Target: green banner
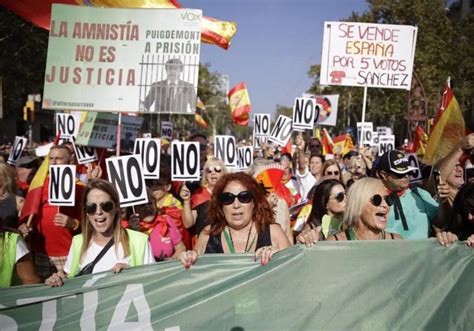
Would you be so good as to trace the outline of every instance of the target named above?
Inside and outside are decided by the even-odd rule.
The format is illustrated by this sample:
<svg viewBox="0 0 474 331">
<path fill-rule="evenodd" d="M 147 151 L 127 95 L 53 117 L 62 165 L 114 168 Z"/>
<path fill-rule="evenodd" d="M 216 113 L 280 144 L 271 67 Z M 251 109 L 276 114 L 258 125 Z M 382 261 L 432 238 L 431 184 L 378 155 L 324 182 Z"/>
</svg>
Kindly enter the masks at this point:
<svg viewBox="0 0 474 331">
<path fill-rule="evenodd" d="M 176 261 L 129 269 L 118 275 L 106 273 L 74 278 L 60 288 L 49 288 L 43 285 L 0 289 L 0 329 L 60 330 L 129 329 L 152 330 L 353 330 L 474 330 L 474 250 L 460 242 L 446 249 L 433 241 L 341 242 L 321 243 L 312 248 L 296 246 L 276 254 L 269 264 L 262 266 L 249 255 L 209 255 L 200 258 L 196 264 L 187 271 Z"/>
</svg>

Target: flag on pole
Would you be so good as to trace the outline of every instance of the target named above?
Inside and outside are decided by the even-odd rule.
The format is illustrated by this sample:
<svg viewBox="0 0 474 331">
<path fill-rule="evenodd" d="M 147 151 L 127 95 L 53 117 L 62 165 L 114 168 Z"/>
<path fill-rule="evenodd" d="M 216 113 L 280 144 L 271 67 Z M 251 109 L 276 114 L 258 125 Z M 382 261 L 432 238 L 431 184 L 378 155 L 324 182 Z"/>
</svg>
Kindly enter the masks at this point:
<svg viewBox="0 0 474 331">
<path fill-rule="evenodd" d="M 415 153 L 419 156 L 423 156 L 425 153 L 428 140 L 428 136 L 421 126 L 417 125 L 414 131 L 413 147 L 412 150 Z"/>
<path fill-rule="evenodd" d="M 432 165 L 444 157 L 461 141 L 465 134 L 465 124 L 462 112 L 450 86 L 449 77 L 443 94 L 441 99 L 440 106 L 436 114 L 427 145 L 423 160 L 424 164 Z"/>
<path fill-rule="evenodd" d="M 198 125 L 205 129 L 209 128 L 208 127 L 208 123 L 203 119 L 202 114 L 206 109 L 204 104 L 200 98 L 198 96 L 197 99 L 195 116 L 195 120 Z"/>
<path fill-rule="evenodd" d="M 321 144 L 323 149 L 322 153 L 324 154 L 322 155 L 333 154 L 334 154 L 333 148 L 334 144 L 327 130 L 323 128 L 322 133 Z"/>
<path fill-rule="evenodd" d="M 247 126 L 249 121 L 250 112 L 252 110 L 248 92 L 245 83 L 241 82 L 231 89 L 228 94 L 230 109 L 231 107 L 231 115 L 233 123 L 243 126 Z"/>
<path fill-rule="evenodd" d="M 353 144 L 351 136 L 348 134 L 342 134 L 344 135 L 340 135 L 333 138 L 334 147 L 333 148 L 334 154 L 339 154 L 344 155 L 351 151 L 354 145 Z"/>
</svg>

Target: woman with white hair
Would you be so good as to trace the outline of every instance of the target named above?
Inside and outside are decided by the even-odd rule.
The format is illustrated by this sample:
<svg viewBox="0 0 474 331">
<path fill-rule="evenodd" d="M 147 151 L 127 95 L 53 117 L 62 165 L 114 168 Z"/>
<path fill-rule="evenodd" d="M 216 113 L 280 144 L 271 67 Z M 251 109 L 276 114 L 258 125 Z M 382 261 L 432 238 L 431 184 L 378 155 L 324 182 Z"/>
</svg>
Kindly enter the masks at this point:
<svg viewBox="0 0 474 331">
<path fill-rule="evenodd" d="M 362 178 L 354 183 L 350 188 L 347 195 L 347 201 L 342 224 L 342 231 L 331 236 L 327 239 L 340 241 L 351 240 L 372 240 L 403 239 L 399 234 L 386 232 L 385 230 L 387 226 L 389 211 L 392 204 L 391 198 L 381 180 L 373 178 Z"/>
</svg>

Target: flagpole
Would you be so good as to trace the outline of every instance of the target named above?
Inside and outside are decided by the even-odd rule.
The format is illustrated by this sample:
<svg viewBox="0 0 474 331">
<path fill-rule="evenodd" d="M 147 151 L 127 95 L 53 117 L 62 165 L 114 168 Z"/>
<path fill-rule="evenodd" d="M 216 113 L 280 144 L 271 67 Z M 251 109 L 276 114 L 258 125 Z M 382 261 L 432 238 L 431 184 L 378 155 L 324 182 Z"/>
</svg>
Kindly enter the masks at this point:
<svg viewBox="0 0 474 331">
<path fill-rule="evenodd" d="M 359 147 L 360 149 L 363 145 L 364 133 L 365 115 L 366 111 L 367 91 L 368 89 L 367 84 L 364 87 L 363 103 L 361 125 L 361 130 L 359 142 Z"/>
<path fill-rule="evenodd" d="M 116 156 L 118 157 L 120 156 L 121 140 L 121 130 L 122 114 L 123 113 L 119 112 L 118 122 L 117 131 L 117 145 Z"/>
</svg>

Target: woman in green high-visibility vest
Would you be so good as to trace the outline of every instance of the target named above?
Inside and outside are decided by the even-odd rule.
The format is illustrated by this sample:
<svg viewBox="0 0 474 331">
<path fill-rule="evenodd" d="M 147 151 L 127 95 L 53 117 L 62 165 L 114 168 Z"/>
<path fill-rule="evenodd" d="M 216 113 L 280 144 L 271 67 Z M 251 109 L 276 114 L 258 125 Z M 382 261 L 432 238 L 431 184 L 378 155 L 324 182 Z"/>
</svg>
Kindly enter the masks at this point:
<svg viewBox="0 0 474 331">
<path fill-rule="evenodd" d="M 54 274 L 45 281 L 48 286 L 61 286 L 66 278 L 86 274 L 110 271 L 117 273 L 127 266 L 131 267 L 155 262 L 148 239 L 147 235 L 136 231 L 125 229 L 120 225 L 120 205 L 118 193 L 113 185 L 105 180 L 96 179 L 89 182 L 84 192 L 82 205 L 84 209 L 81 234 L 74 236 L 70 250 L 64 268 L 64 272 L 59 272 Z"/>
</svg>

